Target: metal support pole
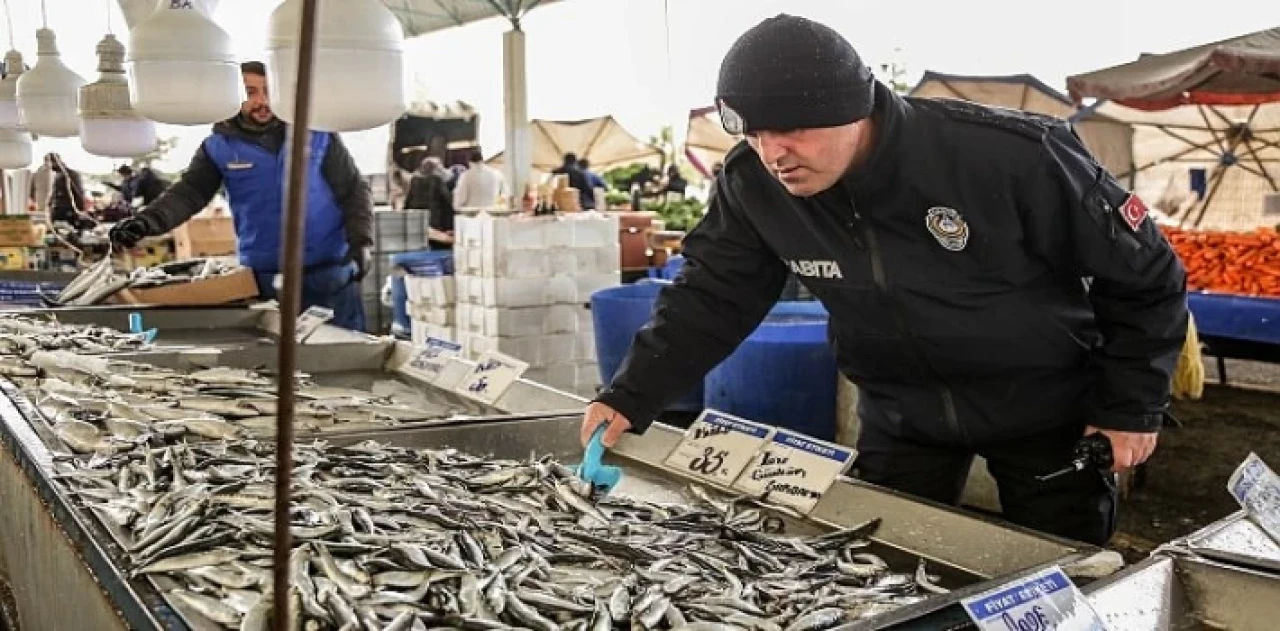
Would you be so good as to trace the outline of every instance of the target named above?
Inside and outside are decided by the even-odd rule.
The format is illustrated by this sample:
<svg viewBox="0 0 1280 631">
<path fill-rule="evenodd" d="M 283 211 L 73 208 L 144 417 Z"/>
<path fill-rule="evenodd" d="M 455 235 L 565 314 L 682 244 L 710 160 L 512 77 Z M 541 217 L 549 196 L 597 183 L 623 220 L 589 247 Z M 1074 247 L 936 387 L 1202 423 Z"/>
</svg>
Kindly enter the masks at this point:
<svg viewBox="0 0 1280 631">
<path fill-rule="evenodd" d="M 309 124 L 315 32 L 318 0 L 303 0 L 301 15 L 297 62 L 297 82 L 292 125 L 289 129 L 289 144 L 282 269 L 283 285 L 279 299 L 281 317 L 278 362 L 278 373 L 273 571 L 273 628 L 277 631 L 290 631 L 290 590 L 289 561 L 291 549 L 291 482 L 293 461 L 296 355 L 296 332 L 301 300 L 306 195 L 310 140 Z"/>
</svg>

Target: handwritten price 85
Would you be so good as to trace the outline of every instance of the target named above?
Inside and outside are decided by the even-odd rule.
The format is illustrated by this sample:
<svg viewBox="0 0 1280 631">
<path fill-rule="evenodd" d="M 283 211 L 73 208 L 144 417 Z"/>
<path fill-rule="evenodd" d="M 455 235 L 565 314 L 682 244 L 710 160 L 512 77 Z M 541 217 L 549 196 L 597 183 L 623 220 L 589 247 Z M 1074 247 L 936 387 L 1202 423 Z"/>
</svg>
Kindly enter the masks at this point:
<svg viewBox="0 0 1280 631">
<path fill-rule="evenodd" d="M 725 461 L 729 454 L 728 450 L 717 450 L 713 447 L 705 447 L 701 455 L 692 459 L 688 465 L 690 470 L 705 475 L 722 475 L 726 473 L 724 467 Z"/>
</svg>

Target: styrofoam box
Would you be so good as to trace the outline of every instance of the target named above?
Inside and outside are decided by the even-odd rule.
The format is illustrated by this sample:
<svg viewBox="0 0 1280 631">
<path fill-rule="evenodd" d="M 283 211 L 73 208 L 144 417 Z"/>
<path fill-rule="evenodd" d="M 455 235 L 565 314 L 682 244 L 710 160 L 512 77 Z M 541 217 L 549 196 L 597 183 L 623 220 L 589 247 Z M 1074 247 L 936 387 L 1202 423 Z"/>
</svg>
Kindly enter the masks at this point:
<svg viewBox="0 0 1280 631">
<path fill-rule="evenodd" d="M 463 347 L 463 351 L 466 356 L 473 359 L 486 352 L 497 351 L 526 362 L 535 367 L 564 362 L 594 362 L 596 356 L 593 334 L 562 334 L 522 337 L 493 337 L 459 331 L 457 340 Z"/>
<path fill-rule="evenodd" d="M 455 304 L 456 299 L 456 283 L 453 276 L 405 276 L 405 284 L 408 303 L 424 303 L 442 306 Z"/>
<path fill-rule="evenodd" d="M 582 305 L 557 305 L 517 308 L 487 307 L 462 303 L 456 306 L 456 326 L 461 331 L 493 337 L 523 337 L 561 333 L 593 332 L 593 320 L 589 311 Z"/>
<path fill-rule="evenodd" d="M 599 373 L 597 364 L 593 362 L 559 362 L 551 364 L 529 368 L 523 378 L 554 388 L 580 393 L 584 391 L 594 395 L 596 386 L 600 383 Z"/>
<path fill-rule="evenodd" d="M 434 325 L 443 326 L 454 327 L 456 310 L 455 306 L 444 306 L 424 305 L 420 303 L 412 303 L 408 305 L 409 316 L 413 319 L 420 320 Z"/>
<path fill-rule="evenodd" d="M 486 277 L 519 278 L 545 278 L 560 274 L 583 275 L 618 273 L 620 269 L 620 245 L 616 242 L 593 248 L 561 248 L 537 250 L 497 250 L 486 248 L 455 252 L 456 273 L 460 275 Z"/>
<path fill-rule="evenodd" d="M 459 216 L 455 218 L 455 251 L 487 248 L 496 251 L 557 248 L 599 248 L 618 241 L 618 217 L 607 213 L 589 212 L 537 217 L 525 215 L 495 216 L 482 212 L 474 216 Z"/>
<path fill-rule="evenodd" d="M 422 346 L 429 337 L 451 341 L 457 341 L 456 331 L 453 327 L 445 326 L 441 326 L 415 319 L 411 321 L 411 339 L 414 346 Z"/>
<path fill-rule="evenodd" d="M 558 304 L 586 304 L 594 292 L 618 285 L 620 281 L 619 273 L 570 276 L 558 275 L 550 278 L 526 279 L 491 278 L 471 276 L 456 276 L 457 302 L 492 307 L 528 307 Z"/>
</svg>

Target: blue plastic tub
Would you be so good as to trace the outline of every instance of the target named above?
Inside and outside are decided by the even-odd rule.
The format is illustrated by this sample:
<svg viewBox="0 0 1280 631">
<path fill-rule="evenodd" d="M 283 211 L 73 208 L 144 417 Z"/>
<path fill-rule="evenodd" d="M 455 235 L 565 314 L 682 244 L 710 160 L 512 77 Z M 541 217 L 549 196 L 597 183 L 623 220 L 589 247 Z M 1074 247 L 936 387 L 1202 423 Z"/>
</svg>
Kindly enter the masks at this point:
<svg viewBox="0 0 1280 631">
<path fill-rule="evenodd" d="M 390 275 L 392 291 L 392 306 L 394 327 L 407 334 L 411 329 L 411 319 L 407 310 L 407 292 L 404 275 L 421 276 L 448 276 L 453 274 L 453 252 L 446 250 L 425 250 L 395 254 L 390 257 L 392 268 Z"/>
<path fill-rule="evenodd" d="M 636 332 L 650 320 L 654 304 L 661 289 L 669 283 L 661 281 L 650 281 L 618 286 L 600 290 L 592 294 L 591 303 L 598 367 L 602 383 L 609 384 L 630 348 Z M 704 390 L 701 384 L 696 388 L 667 407 L 668 411 L 697 412 L 703 408 Z"/>
<path fill-rule="evenodd" d="M 837 370 L 835 358 L 827 339 L 828 313 L 818 301 L 779 302 L 765 320 L 727 359 L 709 373 L 705 381 L 705 406 L 730 413 L 744 418 L 797 431 L 822 440 L 834 440 L 836 425 L 836 398 Z"/>
</svg>

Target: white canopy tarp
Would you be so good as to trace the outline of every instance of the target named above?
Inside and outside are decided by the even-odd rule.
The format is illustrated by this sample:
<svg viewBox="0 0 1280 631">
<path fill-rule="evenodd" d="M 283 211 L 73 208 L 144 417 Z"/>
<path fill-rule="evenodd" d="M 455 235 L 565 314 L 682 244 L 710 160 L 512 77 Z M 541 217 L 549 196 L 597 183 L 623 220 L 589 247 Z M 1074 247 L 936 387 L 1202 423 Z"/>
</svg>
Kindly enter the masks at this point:
<svg viewBox="0 0 1280 631">
<path fill-rule="evenodd" d="M 716 108 L 712 106 L 692 110 L 689 115 L 685 144 L 685 155 L 699 172 L 705 177 L 710 177 L 711 167 L 716 163 L 722 163 L 726 154 L 742 139 L 737 136 L 731 135 L 724 130 Z"/>
<path fill-rule="evenodd" d="M 661 153 L 626 130 L 611 115 L 597 118 L 575 121 L 555 121 L 535 119 L 531 121 L 532 165 L 536 171 L 549 172 L 561 166 L 565 153 L 575 153 L 579 159 L 589 160 L 592 170 L 598 172 L 633 163 L 642 163 L 659 166 L 661 162 Z M 492 166 L 503 164 L 504 153 L 500 152 L 489 159 L 488 163 Z"/>
<path fill-rule="evenodd" d="M 909 94 L 918 97 L 959 99 L 982 104 L 1026 111 L 1065 119 L 1077 112 L 1077 107 L 1065 96 L 1031 75 L 981 76 L 950 75 L 928 71 Z M 1129 173 L 1133 165 L 1133 127 L 1124 122 L 1115 120 L 1104 115 L 1095 115 L 1075 123 L 1076 130 L 1087 147 L 1102 165 L 1114 174 Z"/>
</svg>

